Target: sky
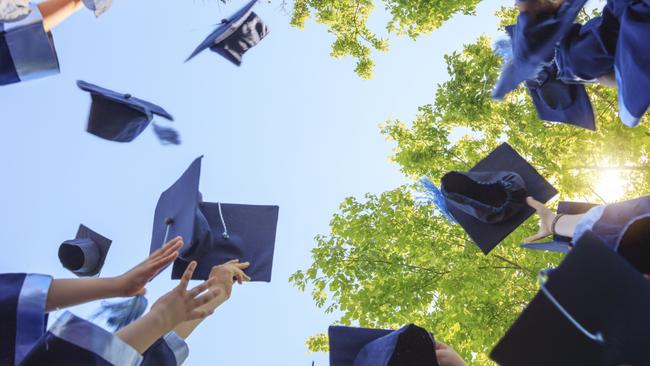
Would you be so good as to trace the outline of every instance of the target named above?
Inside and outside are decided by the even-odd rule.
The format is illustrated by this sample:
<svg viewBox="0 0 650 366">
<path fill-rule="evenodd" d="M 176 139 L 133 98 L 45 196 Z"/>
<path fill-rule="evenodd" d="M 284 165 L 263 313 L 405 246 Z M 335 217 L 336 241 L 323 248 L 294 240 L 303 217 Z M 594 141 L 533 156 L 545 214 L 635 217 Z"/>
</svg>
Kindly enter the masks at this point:
<svg viewBox="0 0 650 366">
<path fill-rule="evenodd" d="M 345 197 L 387 191 L 407 181 L 389 158 L 393 146 L 379 132 L 379 124 L 391 118 L 411 122 L 419 106 L 433 102 L 436 85 L 447 79 L 443 55 L 473 41 L 480 33 L 497 34 L 494 11 L 509 1 L 483 1 L 476 17 L 458 16 L 431 35 L 416 40 L 392 37 L 389 53 L 375 54 L 376 67 L 373 80 L 362 80 L 353 73 L 353 59 L 335 60 L 328 55 L 333 38 L 324 27 L 309 21 L 304 31 L 289 26 L 290 16 L 276 3 L 260 2 L 256 9 L 272 32 L 244 57 L 243 65 L 238 68 L 212 52 L 205 52 L 186 64 L 182 63 L 213 26 L 245 3 L 235 0 L 227 4 L 208 0 L 116 0 L 110 11 L 97 20 L 89 11 L 80 11 L 53 31 L 61 66 L 61 75 L 0 88 L 0 123 L 2 127 L 0 201 L 1 241 L 0 272 L 48 273 L 59 279 L 73 276 L 60 265 L 56 252 L 61 242 L 73 238 L 80 222 L 114 240 L 101 276 L 119 275 L 148 256 L 154 210 L 160 193 L 170 186 L 197 156 L 204 155 L 200 189 L 206 202 L 217 202 L 280 205 L 272 283 L 251 283 L 234 289 L 231 299 L 206 320 L 189 339 L 190 355 L 185 365 L 311 365 L 328 365 L 328 354 L 309 354 L 304 344 L 308 336 L 323 332 L 337 319 L 337 314 L 326 314 L 312 303 L 309 292 L 303 294 L 286 281 L 293 272 L 311 265 L 310 250 L 315 244 L 314 235 L 327 233 L 329 220 Z M 84 132 L 91 98 L 76 87 L 75 80 L 83 80 L 160 104 L 175 117 L 174 126 L 181 132 L 182 146 L 161 146 L 150 129 L 129 145 L 106 141 Z M 150 303 L 176 285 L 167 269 L 147 287 Z M 379 5 L 370 22 L 381 35 L 388 17 Z M 87 316 L 98 303 L 71 309 L 79 315 Z"/>
</svg>

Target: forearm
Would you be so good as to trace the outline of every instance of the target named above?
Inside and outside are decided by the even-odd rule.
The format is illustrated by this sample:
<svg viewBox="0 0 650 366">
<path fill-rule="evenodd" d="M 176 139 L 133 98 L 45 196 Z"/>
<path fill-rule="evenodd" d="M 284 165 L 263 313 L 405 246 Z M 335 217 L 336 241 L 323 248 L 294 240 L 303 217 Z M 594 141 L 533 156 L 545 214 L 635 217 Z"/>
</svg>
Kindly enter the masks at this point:
<svg viewBox="0 0 650 366">
<path fill-rule="evenodd" d="M 558 219 L 555 225 L 555 234 L 566 237 L 573 237 L 575 230 L 577 225 L 584 216 L 584 214 L 580 214 L 578 215 L 564 215 Z"/>
<path fill-rule="evenodd" d="M 151 311 L 144 316 L 118 331 L 115 335 L 118 337 L 142 354 L 148 349 L 160 338 L 172 330 L 166 325 L 162 318 L 155 313 Z"/>
<path fill-rule="evenodd" d="M 84 6 L 81 0 L 47 0 L 37 5 L 43 18 L 43 25 L 46 32 L 48 32 Z"/>
<path fill-rule="evenodd" d="M 120 296 L 119 287 L 116 280 L 112 278 L 82 278 L 80 279 L 61 279 L 53 280 L 48 293 L 46 307 L 47 312 L 97 300 Z"/>
</svg>

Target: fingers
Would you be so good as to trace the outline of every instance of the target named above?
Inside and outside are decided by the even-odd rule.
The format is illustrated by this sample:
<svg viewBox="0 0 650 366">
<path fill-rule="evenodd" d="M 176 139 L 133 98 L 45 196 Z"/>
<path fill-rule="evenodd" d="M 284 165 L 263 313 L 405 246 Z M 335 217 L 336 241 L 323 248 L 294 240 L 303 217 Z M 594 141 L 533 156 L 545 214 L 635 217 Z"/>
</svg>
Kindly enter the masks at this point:
<svg viewBox="0 0 650 366">
<path fill-rule="evenodd" d="M 446 349 L 450 347 L 444 343 L 443 343 L 439 341 L 435 341 L 435 349 L 437 350 Z"/>
<path fill-rule="evenodd" d="M 536 234 L 532 236 L 525 238 L 524 241 L 525 244 L 530 243 L 537 241 L 546 237 L 548 235 L 545 233 L 540 231 Z"/>
<path fill-rule="evenodd" d="M 235 277 L 236 277 L 239 284 L 242 284 L 242 282 L 249 281 L 252 279 L 247 275 L 246 276 L 245 272 L 238 268 L 235 268 Z"/>
<path fill-rule="evenodd" d="M 201 295 L 193 299 L 193 308 L 195 309 L 200 307 L 210 302 L 215 299 L 218 295 L 219 291 L 208 290 L 208 291 Z"/>
<path fill-rule="evenodd" d="M 150 269 L 156 273 L 171 263 L 178 257 L 179 253 L 176 251 L 171 253 L 164 257 L 160 258 L 156 260 L 150 264 Z"/>
<path fill-rule="evenodd" d="M 179 249 L 183 244 L 182 238 L 179 235 L 166 243 L 160 248 L 152 253 L 149 257 L 149 259 L 157 259 L 160 257 L 166 256 L 169 253 Z"/>
<path fill-rule="evenodd" d="M 235 259 L 231 260 L 225 263 L 226 264 L 231 264 L 238 263 L 239 261 L 239 259 Z"/>
<path fill-rule="evenodd" d="M 546 206 L 542 203 L 529 196 L 529 197 L 526 198 L 526 201 L 530 207 L 534 208 L 538 212 L 543 210 L 546 209 Z"/>
<path fill-rule="evenodd" d="M 183 289 L 187 289 L 187 287 L 192 276 L 197 266 L 197 262 L 196 261 L 192 261 L 187 267 L 185 271 L 182 276 L 181 280 L 178 286 L 179 287 Z"/>
<path fill-rule="evenodd" d="M 189 320 L 194 320 L 206 318 L 214 313 L 214 309 L 196 309 L 189 313 L 188 321 Z"/>
<path fill-rule="evenodd" d="M 209 281 L 206 281 L 188 291 L 188 295 L 192 298 L 195 298 L 209 288 Z"/>
<path fill-rule="evenodd" d="M 249 266 L 250 268 L 250 262 L 245 262 L 241 263 L 235 264 L 236 267 L 243 270 L 244 269 L 248 268 Z"/>
</svg>

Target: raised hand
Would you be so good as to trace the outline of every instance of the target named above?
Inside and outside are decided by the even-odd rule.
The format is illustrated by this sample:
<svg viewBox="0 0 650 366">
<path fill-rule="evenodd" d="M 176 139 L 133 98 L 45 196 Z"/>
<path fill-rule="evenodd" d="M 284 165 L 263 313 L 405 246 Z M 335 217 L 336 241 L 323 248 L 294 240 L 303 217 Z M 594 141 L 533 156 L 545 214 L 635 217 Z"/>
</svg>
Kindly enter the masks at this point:
<svg viewBox="0 0 650 366">
<path fill-rule="evenodd" d="M 435 347 L 436 357 L 440 366 L 466 366 L 466 364 L 462 358 L 449 346 L 441 342 L 436 341 Z"/>
<path fill-rule="evenodd" d="M 139 295 L 144 295 L 146 291 L 144 287 L 156 274 L 174 261 L 178 257 L 178 252 L 183 245 L 183 241 L 181 237 L 176 237 L 154 252 L 145 260 L 122 275 L 115 278 L 120 295 L 125 297 Z"/>
<path fill-rule="evenodd" d="M 234 259 L 223 264 L 213 267 L 209 275 L 209 278 L 214 280 L 225 288 L 227 295 L 230 296 L 233 284 L 235 280 L 240 284 L 252 280 L 249 276 L 245 274 L 244 270 L 250 266 L 249 262 L 240 263 L 238 259 Z"/>
<path fill-rule="evenodd" d="M 219 295 L 220 289 L 211 288 L 210 281 L 206 281 L 195 287 L 190 290 L 187 289 L 190 280 L 198 262 L 194 261 L 189 264 L 184 273 L 178 286 L 157 300 L 151 308 L 151 313 L 156 314 L 166 330 L 170 331 L 183 322 L 194 320 L 202 319 L 212 314 L 214 309 L 201 307 L 214 299 Z"/>
<path fill-rule="evenodd" d="M 531 197 L 527 197 L 527 202 L 529 206 L 535 209 L 537 214 L 539 218 L 539 228 L 538 233 L 525 239 L 524 238 L 524 243 L 528 243 L 536 241 L 544 238 L 548 236 L 553 234 L 552 227 L 556 214 L 549 209 L 542 203 L 538 201 Z"/>
</svg>

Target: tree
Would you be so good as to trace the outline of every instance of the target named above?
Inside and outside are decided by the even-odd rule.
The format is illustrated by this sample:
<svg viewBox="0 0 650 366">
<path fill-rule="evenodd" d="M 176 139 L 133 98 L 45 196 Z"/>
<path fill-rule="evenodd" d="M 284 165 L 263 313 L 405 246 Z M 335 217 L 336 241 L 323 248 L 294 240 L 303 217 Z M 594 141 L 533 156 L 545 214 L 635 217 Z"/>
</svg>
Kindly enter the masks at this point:
<svg viewBox="0 0 650 366">
<path fill-rule="evenodd" d="M 295 0 L 293 10 L 291 24 L 299 28 L 304 28 L 306 20 L 313 16 L 316 22 L 327 26 L 336 39 L 332 45 L 331 55 L 339 59 L 349 55 L 358 60 L 355 70 L 360 77 L 371 78 L 374 64 L 371 57 L 372 48 L 379 51 L 388 51 L 388 40 L 380 37 L 367 26 L 368 19 L 374 8 L 375 4 L 374 0 Z M 407 35 L 414 39 L 423 34 L 429 33 L 438 28 L 455 14 L 474 14 L 475 9 L 480 0 L 382 0 L 386 10 L 393 16 L 386 26 L 387 32 L 393 32 L 399 35 Z"/>
<path fill-rule="evenodd" d="M 430 206 L 418 203 L 415 180 L 426 175 L 436 182 L 448 171 L 457 170 L 466 171 L 501 142 L 506 141 L 531 162 L 560 192 L 560 199 L 600 201 L 594 182 L 603 171 L 614 170 L 627 180 L 625 197 L 634 197 L 650 191 L 650 169 L 648 165 L 650 138 L 646 127 L 627 128 L 618 120 L 616 90 L 597 86 L 588 87 L 598 120 L 598 132 L 592 132 L 565 125 L 540 121 L 525 90 L 521 87 L 501 102 L 491 100 L 491 90 L 498 75 L 500 61 L 491 50 L 491 39 L 482 35 L 475 43 L 463 46 L 462 51 L 445 56 L 450 80 L 438 86 L 434 105 L 421 106 L 416 119 L 408 126 L 398 120 L 388 120 L 380 131 L 397 145 L 392 159 L 415 183 L 378 194 L 367 193 L 363 198 L 348 197 L 331 219 L 329 234 L 317 236 L 312 265 L 306 270 L 297 271 L 290 279 L 300 290 L 311 289 L 314 302 L 328 312 L 341 312 L 340 324 L 395 328 L 407 323 L 417 323 L 433 331 L 438 339 L 451 344 L 467 359 L 478 365 L 491 364 L 487 355 L 537 290 L 538 271 L 556 265 L 561 259 L 560 255 L 525 251 L 518 247 L 523 238 L 536 231 L 536 220 L 531 218 L 485 257 L 459 227 L 448 222 Z M 326 350 L 327 338 L 318 334 L 307 342 L 312 351 Z M 498 13 L 503 17 L 512 17 L 513 11 L 504 9 Z"/>
</svg>

